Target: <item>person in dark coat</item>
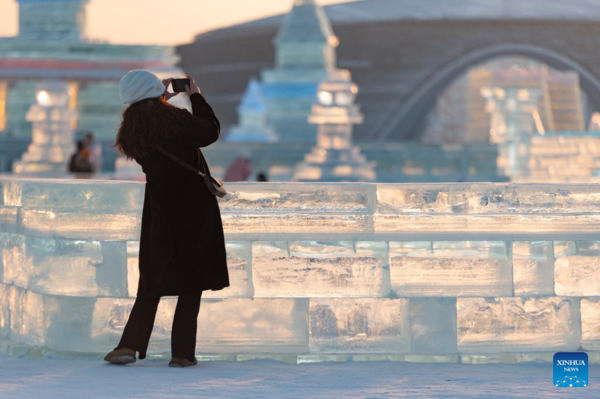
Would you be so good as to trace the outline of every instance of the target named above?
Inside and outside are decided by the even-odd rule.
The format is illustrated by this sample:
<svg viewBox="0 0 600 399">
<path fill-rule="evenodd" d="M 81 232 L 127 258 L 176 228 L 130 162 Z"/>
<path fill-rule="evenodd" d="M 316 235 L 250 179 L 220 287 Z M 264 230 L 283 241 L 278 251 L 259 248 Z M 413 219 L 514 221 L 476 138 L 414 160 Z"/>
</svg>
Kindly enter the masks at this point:
<svg viewBox="0 0 600 399">
<path fill-rule="evenodd" d="M 120 82 L 121 100 L 130 106 L 125 110 L 116 141 L 118 149 L 141 165 L 147 179 L 142 217 L 139 263 L 140 277 L 136 300 L 119 345 L 104 359 L 111 363 L 124 364 L 135 362 L 137 351 L 141 360 L 145 357 L 160 297 L 165 296 L 178 296 L 172 331 L 172 359 L 169 365 L 175 367 L 186 367 L 197 363 L 195 356 L 197 321 L 202 291 L 219 290 L 229 286 L 223 226 L 216 197 L 208 190 L 203 179 L 157 150 L 158 145 L 190 165 L 210 173 L 200 147 L 206 147 L 218 140 L 220 132 L 220 124 L 212 109 L 200 92 L 193 78 L 186 90 L 192 104 L 193 113 L 170 105 L 167 101 L 176 94 L 167 91 L 172 79 L 162 81 L 152 72 L 137 70 L 129 73 Z"/>
</svg>

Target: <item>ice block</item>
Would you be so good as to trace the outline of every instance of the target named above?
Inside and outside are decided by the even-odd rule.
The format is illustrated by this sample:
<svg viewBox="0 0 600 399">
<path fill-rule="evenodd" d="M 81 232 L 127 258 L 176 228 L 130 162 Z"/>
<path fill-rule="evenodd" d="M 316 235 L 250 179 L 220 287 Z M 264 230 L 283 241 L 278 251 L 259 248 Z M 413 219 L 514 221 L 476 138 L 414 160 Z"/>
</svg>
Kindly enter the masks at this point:
<svg viewBox="0 0 600 399">
<path fill-rule="evenodd" d="M 489 241 L 471 241 L 459 242 L 432 242 L 430 251 L 426 250 L 428 246 L 422 245 L 421 251 L 414 251 L 416 243 L 406 242 L 390 242 L 390 249 L 391 264 L 390 268 L 392 288 L 398 296 L 422 297 L 495 296 L 501 296 L 512 295 L 511 263 L 508 257 L 505 242 Z"/>
<path fill-rule="evenodd" d="M 560 297 L 515 298 L 457 298 L 458 347 L 459 352 L 480 354 L 509 352 L 562 351 L 576 350 L 581 344 L 581 323 L 578 300 Z"/>
<path fill-rule="evenodd" d="M 406 353 L 410 351 L 410 311 L 407 299 L 340 299 L 310 299 L 310 353 L 374 353 Z"/>
<path fill-rule="evenodd" d="M 535 242 L 513 242 L 513 275 L 515 295 L 521 296 L 550 295 L 554 295 L 554 262 L 553 243 L 550 241 L 539 241 Z"/>
<path fill-rule="evenodd" d="M 600 296 L 600 241 L 582 241 L 574 242 L 558 242 L 555 247 L 555 258 L 554 273 L 556 294 L 564 296 Z"/>
<path fill-rule="evenodd" d="M 390 291 L 387 242 L 363 242 L 341 241 L 332 242 L 310 241 L 297 241 L 291 242 L 278 241 L 274 242 L 254 242 L 253 247 L 253 278 L 256 297 L 386 297 Z"/>
<path fill-rule="evenodd" d="M 581 300 L 581 316 L 583 349 L 587 351 L 600 351 L 600 298 L 586 298 Z"/>
</svg>

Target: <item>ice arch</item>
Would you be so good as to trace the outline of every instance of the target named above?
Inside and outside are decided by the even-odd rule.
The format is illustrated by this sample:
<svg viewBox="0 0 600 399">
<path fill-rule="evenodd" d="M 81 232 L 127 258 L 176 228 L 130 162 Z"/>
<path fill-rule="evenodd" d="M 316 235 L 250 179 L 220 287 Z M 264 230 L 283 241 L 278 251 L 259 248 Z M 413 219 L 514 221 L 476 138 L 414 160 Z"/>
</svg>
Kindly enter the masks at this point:
<svg viewBox="0 0 600 399">
<path fill-rule="evenodd" d="M 524 56 L 545 63 L 551 67 L 560 70 L 572 70 L 579 73 L 582 90 L 587 93 L 591 107 L 600 110 L 600 78 L 592 73 L 581 64 L 560 53 L 541 46 L 517 43 L 507 43 L 478 49 L 460 57 L 449 63 L 432 76 L 428 77 L 408 99 L 385 121 L 374 135 L 379 142 L 399 140 L 415 140 L 421 136 L 423 128 L 423 122 L 428 113 L 434 108 L 438 97 L 452 82 L 466 72 L 471 67 L 489 60 L 505 56 Z"/>
</svg>

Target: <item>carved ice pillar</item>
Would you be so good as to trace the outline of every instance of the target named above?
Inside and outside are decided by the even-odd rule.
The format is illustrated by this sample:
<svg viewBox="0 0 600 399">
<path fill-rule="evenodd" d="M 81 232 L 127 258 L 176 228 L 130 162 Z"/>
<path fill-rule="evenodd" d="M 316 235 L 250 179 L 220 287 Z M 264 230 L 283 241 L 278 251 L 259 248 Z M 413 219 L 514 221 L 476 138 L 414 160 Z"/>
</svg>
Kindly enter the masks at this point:
<svg viewBox="0 0 600 399">
<path fill-rule="evenodd" d="M 331 182 L 344 181 L 374 181 L 376 176 L 373 165 L 366 160 L 359 147 L 354 147 L 352 143 L 353 124 L 363 123 L 363 116 L 354 101 L 359 88 L 349 80 L 325 81 L 319 86 L 318 95 L 318 103 L 313 106 L 312 112 L 309 118 L 309 122 L 318 126 L 317 144 L 310 153 L 305 156 L 305 161 L 297 166 L 294 176 L 294 180 L 301 181 L 327 181 Z"/>
<path fill-rule="evenodd" d="M 37 175 L 47 177 L 56 177 L 67 176 L 67 164 L 75 149 L 74 140 L 74 129 L 78 116 L 78 112 L 69 106 L 70 97 L 68 84 L 61 82 L 46 82 L 39 85 L 36 94 L 37 102 L 30 107 L 26 117 L 27 121 L 32 122 L 32 141 L 22 159 L 13 164 L 13 171 L 18 174 Z"/>
<path fill-rule="evenodd" d="M 538 133 L 543 134 L 545 130 L 539 113 L 539 103 L 543 93 L 541 89 L 536 89 L 517 87 L 494 87 L 482 90 L 482 94 L 488 101 L 488 110 L 491 115 L 490 141 L 499 145 L 500 151 L 498 164 L 503 170 L 506 175 L 512 177 L 528 175 L 529 150 L 532 137 Z"/>
</svg>

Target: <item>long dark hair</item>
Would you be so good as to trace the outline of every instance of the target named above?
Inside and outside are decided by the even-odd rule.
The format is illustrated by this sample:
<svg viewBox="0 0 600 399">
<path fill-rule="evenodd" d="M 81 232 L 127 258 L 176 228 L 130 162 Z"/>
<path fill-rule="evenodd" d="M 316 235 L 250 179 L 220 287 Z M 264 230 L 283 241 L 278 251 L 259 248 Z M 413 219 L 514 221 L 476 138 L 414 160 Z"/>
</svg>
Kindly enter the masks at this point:
<svg viewBox="0 0 600 399">
<path fill-rule="evenodd" d="M 135 103 L 126 108 L 123 113 L 123 119 L 117 134 L 115 145 L 120 152 L 126 155 L 127 159 L 141 159 L 147 156 L 155 149 L 157 144 L 172 136 L 183 129 L 185 122 L 187 111 L 173 106 L 167 102 L 164 96 L 143 100 Z"/>
</svg>

